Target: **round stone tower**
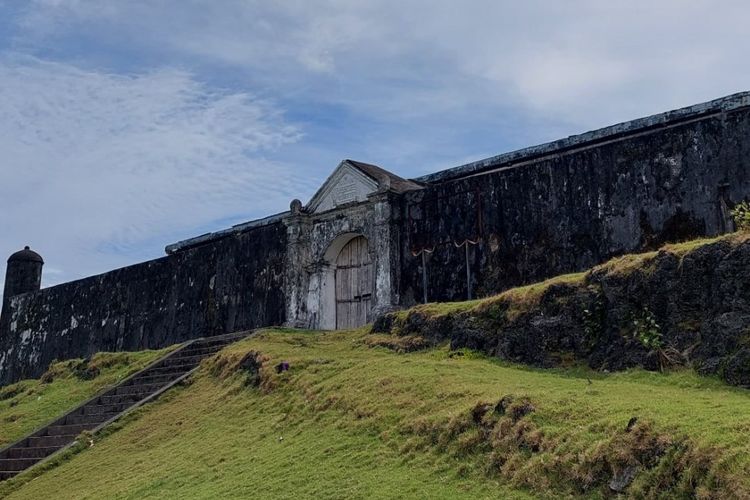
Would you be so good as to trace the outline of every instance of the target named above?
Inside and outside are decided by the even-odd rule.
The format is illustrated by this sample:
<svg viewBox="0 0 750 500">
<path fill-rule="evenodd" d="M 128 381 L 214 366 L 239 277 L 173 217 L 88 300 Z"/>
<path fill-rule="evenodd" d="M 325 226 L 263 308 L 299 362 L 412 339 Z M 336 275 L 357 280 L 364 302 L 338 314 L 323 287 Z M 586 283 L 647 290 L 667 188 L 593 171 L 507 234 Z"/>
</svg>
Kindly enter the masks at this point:
<svg viewBox="0 0 750 500">
<path fill-rule="evenodd" d="M 7 262 L 4 291 L 4 298 L 7 299 L 16 295 L 39 290 L 41 286 L 42 268 L 44 263 L 42 257 L 37 253 L 31 250 L 28 245 L 24 249 L 13 254 L 9 258 Z"/>
</svg>

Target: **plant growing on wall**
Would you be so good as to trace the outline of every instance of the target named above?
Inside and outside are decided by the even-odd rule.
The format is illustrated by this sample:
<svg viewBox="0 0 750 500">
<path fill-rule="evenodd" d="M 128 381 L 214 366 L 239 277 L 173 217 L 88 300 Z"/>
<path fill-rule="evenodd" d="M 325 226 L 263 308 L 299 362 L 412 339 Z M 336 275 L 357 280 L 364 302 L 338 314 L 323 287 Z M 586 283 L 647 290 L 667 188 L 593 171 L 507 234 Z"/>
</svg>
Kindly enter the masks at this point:
<svg viewBox="0 0 750 500">
<path fill-rule="evenodd" d="M 605 308 L 602 296 L 598 293 L 596 298 L 590 306 L 582 311 L 581 318 L 583 325 L 583 330 L 587 343 L 588 349 L 593 349 L 599 341 L 603 333 L 604 324 L 604 316 Z"/>
<path fill-rule="evenodd" d="M 644 347 L 650 351 L 656 352 L 658 356 L 659 367 L 662 372 L 667 368 L 684 365 L 689 362 L 689 354 L 692 349 L 692 347 L 682 352 L 673 345 L 666 346 L 663 339 L 663 332 L 653 313 L 648 307 L 644 306 L 640 312 L 633 315 L 632 321 L 633 331 L 633 337 Z"/>
<path fill-rule="evenodd" d="M 743 201 L 735 206 L 731 213 L 737 230 L 746 232 L 750 230 L 750 205 L 747 201 Z"/>
<path fill-rule="evenodd" d="M 634 331 L 632 335 L 647 349 L 657 351 L 661 350 L 663 346 L 663 337 L 660 326 L 657 322 L 655 317 L 648 307 L 643 307 L 639 314 L 634 315 L 632 322 Z"/>
</svg>

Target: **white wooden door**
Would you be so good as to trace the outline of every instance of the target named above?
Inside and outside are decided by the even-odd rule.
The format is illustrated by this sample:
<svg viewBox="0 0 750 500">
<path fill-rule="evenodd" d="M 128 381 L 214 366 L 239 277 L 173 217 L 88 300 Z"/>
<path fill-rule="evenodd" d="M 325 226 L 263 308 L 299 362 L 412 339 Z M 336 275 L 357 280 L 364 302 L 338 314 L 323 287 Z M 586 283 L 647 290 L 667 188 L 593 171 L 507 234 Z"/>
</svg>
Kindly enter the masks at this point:
<svg viewBox="0 0 750 500">
<path fill-rule="evenodd" d="M 360 236 L 351 240 L 341 251 L 336 262 L 336 329 L 356 328 L 365 325 L 370 321 L 372 292 L 373 288 L 372 277 L 372 266 L 369 253 L 369 246 L 366 238 Z"/>
</svg>

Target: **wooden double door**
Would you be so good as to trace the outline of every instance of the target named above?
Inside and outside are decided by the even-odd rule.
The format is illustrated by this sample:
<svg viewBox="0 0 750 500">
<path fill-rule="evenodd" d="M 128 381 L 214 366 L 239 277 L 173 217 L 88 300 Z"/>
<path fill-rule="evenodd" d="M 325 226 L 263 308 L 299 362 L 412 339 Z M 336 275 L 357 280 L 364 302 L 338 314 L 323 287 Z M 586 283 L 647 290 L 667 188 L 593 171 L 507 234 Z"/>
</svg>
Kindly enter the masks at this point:
<svg viewBox="0 0 750 500">
<path fill-rule="evenodd" d="M 372 262 L 370 258 L 368 240 L 361 235 L 352 239 L 341 251 L 336 260 L 335 285 L 336 294 L 336 329 L 346 329 L 359 327 L 368 323 L 371 318 L 371 311 L 373 284 Z"/>
</svg>

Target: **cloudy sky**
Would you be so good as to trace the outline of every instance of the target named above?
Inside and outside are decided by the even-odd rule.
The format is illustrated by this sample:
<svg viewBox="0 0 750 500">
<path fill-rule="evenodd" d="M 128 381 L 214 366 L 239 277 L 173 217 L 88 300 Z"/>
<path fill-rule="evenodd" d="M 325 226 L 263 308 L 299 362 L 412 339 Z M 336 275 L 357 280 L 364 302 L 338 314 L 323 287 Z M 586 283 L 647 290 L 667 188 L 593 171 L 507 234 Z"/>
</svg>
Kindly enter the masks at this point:
<svg viewBox="0 0 750 500">
<path fill-rule="evenodd" d="M 341 159 L 354 157 L 412 177 L 606 125 L 750 89 L 750 4 L 745 0 L 491 0 L 284 0 L 0 0 L 0 258 L 28 244 L 45 256 L 45 286 L 163 255 L 165 244 L 286 209 L 294 197 L 306 201 Z"/>
</svg>

